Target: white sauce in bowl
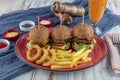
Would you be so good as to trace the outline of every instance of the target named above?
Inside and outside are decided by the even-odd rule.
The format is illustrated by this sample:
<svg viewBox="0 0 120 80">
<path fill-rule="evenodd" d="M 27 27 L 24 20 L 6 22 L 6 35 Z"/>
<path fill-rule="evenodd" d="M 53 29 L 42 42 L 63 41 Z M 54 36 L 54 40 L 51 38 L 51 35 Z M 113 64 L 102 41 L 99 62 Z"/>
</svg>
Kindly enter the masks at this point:
<svg viewBox="0 0 120 80">
<path fill-rule="evenodd" d="M 45 24 L 43 25 L 47 24 L 50 24 L 50 21 L 46 20 L 42 20 L 41 19 L 40 24 Z"/>
</svg>

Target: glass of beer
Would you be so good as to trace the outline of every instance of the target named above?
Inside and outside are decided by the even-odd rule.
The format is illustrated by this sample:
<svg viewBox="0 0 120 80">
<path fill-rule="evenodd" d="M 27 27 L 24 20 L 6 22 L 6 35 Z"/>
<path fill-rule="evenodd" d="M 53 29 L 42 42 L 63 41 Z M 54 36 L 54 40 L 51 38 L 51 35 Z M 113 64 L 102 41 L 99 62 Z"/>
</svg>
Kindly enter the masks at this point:
<svg viewBox="0 0 120 80">
<path fill-rule="evenodd" d="M 99 35 L 100 34 L 102 33 L 98 26 L 97 25 L 101 18 L 104 12 L 106 6 L 107 0 L 88 0 L 89 10 L 89 16 L 90 20 L 93 24 L 93 26 L 95 34 Z"/>
</svg>

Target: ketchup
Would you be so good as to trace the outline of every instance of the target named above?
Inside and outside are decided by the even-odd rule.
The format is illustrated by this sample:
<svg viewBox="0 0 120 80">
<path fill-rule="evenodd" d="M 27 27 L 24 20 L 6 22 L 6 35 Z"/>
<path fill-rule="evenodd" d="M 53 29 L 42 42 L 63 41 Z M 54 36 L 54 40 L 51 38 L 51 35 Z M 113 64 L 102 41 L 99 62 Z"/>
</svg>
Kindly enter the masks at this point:
<svg viewBox="0 0 120 80">
<path fill-rule="evenodd" d="M 8 45 L 6 43 L 2 42 L 0 42 L 0 49 L 4 48 Z"/>
</svg>

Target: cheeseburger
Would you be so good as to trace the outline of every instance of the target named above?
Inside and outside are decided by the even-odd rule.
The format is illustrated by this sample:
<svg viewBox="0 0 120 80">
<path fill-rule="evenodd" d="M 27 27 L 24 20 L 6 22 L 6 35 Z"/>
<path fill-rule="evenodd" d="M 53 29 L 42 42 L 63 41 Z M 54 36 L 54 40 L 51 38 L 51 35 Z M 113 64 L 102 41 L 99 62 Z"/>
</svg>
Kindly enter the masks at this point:
<svg viewBox="0 0 120 80">
<path fill-rule="evenodd" d="M 48 43 L 50 34 L 49 29 L 42 25 L 39 25 L 39 27 L 37 26 L 33 27 L 30 31 L 29 33 L 29 37 L 30 43 L 29 41 L 29 46 L 33 44 L 37 44 L 41 46 L 44 46 Z"/>
<path fill-rule="evenodd" d="M 89 25 L 85 23 L 83 24 L 77 24 L 73 29 L 73 36 L 72 43 L 73 41 L 72 45 L 73 49 L 77 51 L 84 47 L 90 47 L 90 48 L 94 46 L 95 42 L 94 38 L 93 40 L 94 32 L 93 28 Z"/>
<path fill-rule="evenodd" d="M 53 31 L 51 33 L 52 43 L 51 47 L 54 48 L 59 49 L 66 50 L 70 48 L 70 44 L 71 38 L 72 37 L 71 32 L 67 26 L 62 25 L 60 26 L 61 25 L 57 26 L 54 28 L 53 27 Z"/>
</svg>

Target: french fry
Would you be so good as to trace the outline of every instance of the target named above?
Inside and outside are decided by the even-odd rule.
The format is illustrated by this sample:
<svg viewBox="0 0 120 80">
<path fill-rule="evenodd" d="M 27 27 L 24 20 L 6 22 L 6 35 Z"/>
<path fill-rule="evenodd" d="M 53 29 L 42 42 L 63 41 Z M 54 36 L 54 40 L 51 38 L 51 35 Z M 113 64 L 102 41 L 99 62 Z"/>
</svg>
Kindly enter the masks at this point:
<svg viewBox="0 0 120 80">
<path fill-rule="evenodd" d="M 63 59 L 56 58 L 55 60 L 56 62 L 63 61 L 73 61 L 69 58 L 61 58 Z"/>
<path fill-rule="evenodd" d="M 81 60 L 77 61 L 77 64 L 80 64 L 91 61 L 92 60 L 91 57 L 87 57 L 89 58 L 86 58 L 86 60 Z"/>
<path fill-rule="evenodd" d="M 72 53 L 72 50 L 69 50 L 65 53 L 70 54 Z"/>
<path fill-rule="evenodd" d="M 70 65 L 53 65 L 52 64 L 51 69 L 56 70 L 54 69 L 66 68 L 72 68 L 72 66 Z"/>
<path fill-rule="evenodd" d="M 66 58 L 62 55 L 56 55 L 58 59 L 59 58 L 61 59 Z"/>
<path fill-rule="evenodd" d="M 73 63 L 75 64 L 72 64 L 72 66 L 77 67 L 77 63 Z"/>
<path fill-rule="evenodd" d="M 66 50 L 68 51 L 61 50 L 57 50 L 57 53 L 61 53 L 66 54 L 72 53 L 72 50 Z"/>
<path fill-rule="evenodd" d="M 36 64 L 39 64 L 44 63 L 47 58 L 48 54 L 48 50 L 47 49 L 43 49 L 43 55 L 40 59 L 36 61 Z"/>
<path fill-rule="evenodd" d="M 47 48 L 47 50 L 50 50 L 50 44 Z"/>
<path fill-rule="evenodd" d="M 87 57 L 86 59 L 82 60 L 82 59 L 77 61 L 77 62 L 72 65 L 76 67 L 77 67 L 78 64 L 87 63 L 85 62 L 90 62 L 92 60 L 91 57 Z"/>
<path fill-rule="evenodd" d="M 52 56 L 51 57 L 51 61 L 55 61 L 56 57 L 56 53 L 54 52 L 57 50 L 52 50 L 51 48 L 50 53 Z"/>
<path fill-rule="evenodd" d="M 72 65 L 72 61 L 61 61 L 57 62 L 57 61 L 53 64 L 58 65 L 69 65 L 67 64 Z"/>
<path fill-rule="evenodd" d="M 46 66 L 50 66 L 55 63 L 53 62 L 55 61 L 49 61 L 45 62 L 41 65 Z"/>
<path fill-rule="evenodd" d="M 87 59 L 88 57 L 89 52 L 88 54 L 84 55 L 81 60 L 83 60 L 83 61 Z"/>
<path fill-rule="evenodd" d="M 51 59 L 49 54 L 48 53 L 47 60 L 48 61 L 52 60 Z"/>
<path fill-rule="evenodd" d="M 86 48 L 84 48 L 80 50 L 79 51 L 74 53 L 73 56 L 77 56 L 81 54 L 85 51 Z"/>
<path fill-rule="evenodd" d="M 68 54 L 60 53 L 56 53 L 57 56 L 61 56 L 68 57 L 72 57 L 72 54 Z"/>
<path fill-rule="evenodd" d="M 89 53 L 90 51 L 91 53 L 91 49 L 89 49 L 85 51 L 77 56 L 73 57 L 72 61 L 74 65 L 78 60 L 79 60 L 85 55 Z"/>
<path fill-rule="evenodd" d="M 58 51 L 55 49 L 50 49 L 49 52 L 52 53 L 56 53 Z"/>
</svg>

